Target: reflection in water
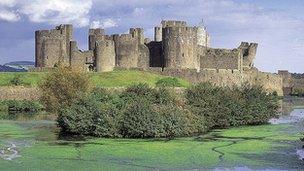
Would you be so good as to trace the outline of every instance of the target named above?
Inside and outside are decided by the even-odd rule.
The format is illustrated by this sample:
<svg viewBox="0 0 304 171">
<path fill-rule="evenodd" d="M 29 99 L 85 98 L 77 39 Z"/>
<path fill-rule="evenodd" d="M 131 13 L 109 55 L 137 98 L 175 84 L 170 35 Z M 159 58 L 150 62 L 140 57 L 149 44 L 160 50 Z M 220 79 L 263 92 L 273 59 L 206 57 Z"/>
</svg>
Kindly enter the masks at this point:
<svg viewBox="0 0 304 171">
<path fill-rule="evenodd" d="M 304 117 L 304 109 L 295 109 L 288 115 L 283 115 L 278 118 L 271 119 L 269 122 L 272 124 L 278 124 L 293 123 L 297 123 L 301 121 L 303 121 Z"/>
</svg>

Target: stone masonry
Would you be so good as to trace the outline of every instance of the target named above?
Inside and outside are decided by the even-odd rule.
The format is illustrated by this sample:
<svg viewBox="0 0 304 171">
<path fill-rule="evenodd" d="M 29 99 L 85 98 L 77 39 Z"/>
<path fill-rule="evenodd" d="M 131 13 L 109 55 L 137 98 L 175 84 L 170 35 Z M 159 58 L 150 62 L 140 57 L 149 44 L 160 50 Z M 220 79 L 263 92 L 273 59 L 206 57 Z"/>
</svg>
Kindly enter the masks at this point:
<svg viewBox="0 0 304 171">
<path fill-rule="evenodd" d="M 116 68 L 126 68 L 124 69 L 138 68 L 144 70 L 161 72 L 160 74 L 182 77 L 194 83 L 207 81 L 212 82 L 217 85 L 225 86 L 240 85 L 245 82 L 262 85 L 269 91 L 276 91 L 280 94 L 283 94 L 283 88 L 282 74 L 263 73 L 257 70 L 254 66 L 254 60 L 256 55 L 258 44 L 243 42 L 236 49 L 216 49 L 210 47 L 210 36 L 206 28 L 202 23 L 197 26 L 188 26 L 185 21 L 178 21 L 171 20 L 167 21 L 162 21 L 160 25 L 155 28 L 154 40 L 152 41 L 144 37 L 144 30 L 141 28 L 130 28 L 129 34 L 121 34 L 107 35 L 103 29 L 99 28 L 89 30 L 88 43 L 89 49 L 85 51 L 78 50 L 77 42 L 73 40 L 73 29 L 72 25 L 61 25 L 51 30 L 41 30 L 35 32 L 36 66 L 37 70 L 43 70 L 43 68 L 51 68 L 61 64 L 90 71 L 103 72 L 107 72 L 112 71 Z"/>
</svg>

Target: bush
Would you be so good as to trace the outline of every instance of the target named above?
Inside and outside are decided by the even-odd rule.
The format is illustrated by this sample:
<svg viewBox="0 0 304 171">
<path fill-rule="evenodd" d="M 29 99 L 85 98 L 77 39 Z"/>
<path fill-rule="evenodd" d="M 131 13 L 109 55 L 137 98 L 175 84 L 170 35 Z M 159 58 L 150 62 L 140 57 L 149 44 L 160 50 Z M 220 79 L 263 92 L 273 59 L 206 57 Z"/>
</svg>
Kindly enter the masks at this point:
<svg viewBox="0 0 304 171">
<path fill-rule="evenodd" d="M 270 119 L 276 116 L 278 107 L 278 98 L 276 94 L 268 94 L 264 91 L 262 87 L 256 86 L 251 86 L 247 84 L 240 88 L 235 87 L 231 89 L 227 88 L 222 88 L 214 86 L 208 83 L 202 83 L 192 87 L 187 90 L 186 96 L 187 102 L 192 108 L 193 113 L 196 113 L 198 116 L 203 115 L 206 119 L 209 124 L 208 127 L 211 128 L 226 128 L 232 126 L 237 126 L 249 124 L 252 125 L 266 123 Z"/>
<path fill-rule="evenodd" d="M 185 101 L 178 101 L 176 95 L 170 89 L 162 87 L 154 90 L 145 84 L 132 85 L 120 94 L 114 93 L 110 93 L 101 88 L 95 88 L 90 94 L 74 99 L 71 103 L 60 110 L 57 122 L 63 133 L 95 136 L 102 137 L 150 138 L 164 137 L 170 139 L 175 137 L 191 135 L 199 133 L 205 133 L 213 128 L 226 128 L 232 126 L 259 124 L 265 123 L 271 118 L 275 117 L 276 112 L 278 108 L 278 99 L 276 94 L 267 94 L 261 87 L 245 85 L 240 88 L 222 88 L 214 86 L 208 83 L 202 83 L 189 88 L 186 92 Z"/>
<path fill-rule="evenodd" d="M 64 107 L 71 105 L 72 101 L 75 99 L 85 96 L 89 93 L 91 89 L 90 82 L 90 77 L 85 73 L 80 70 L 63 67 L 58 67 L 52 72 L 50 72 L 39 86 L 41 90 L 41 96 L 40 100 L 45 106 L 47 111 L 55 112 Z"/>
<path fill-rule="evenodd" d="M 118 110 L 116 110 L 116 106 L 106 102 L 106 101 L 101 102 L 97 97 L 96 99 L 96 94 L 91 94 L 90 96 L 86 96 L 76 99 L 72 102 L 70 106 L 67 106 L 59 111 L 57 122 L 58 125 L 61 129 L 61 133 L 65 134 L 88 135 L 102 137 L 115 137 L 119 136 L 117 133 L 117 128 L 116 124 L 120 115 L 118 114 Z"/>
<path fill-rule="evenodd" d="M 0 112 L 8 112 L 8 108 L 7 103 L 6 105 L 3 101 L 1 102 L 0 103 Z"/>
<path fill-rule="evenodd" d="M 166 88 L 153 89 L 147 84 L 139 83 L 141 84 L 137 84 L 129 86 L 124 92 L 122 92 L 120 96 L 126 104 L 131 103 L 132 103 L 135 101 L 141 101 L 141 100 L 150 102 L 154 104 L 161 104 L 174 103 L 176 99 L 176 98 L 173 92 Z"/>
<path fill-rule="evenodd" d="M 9 100 L 5 101 L 2 101 L 2 103 L 3 109 L 8 111 L 9 112 L 36 112 L 40 111 L 44 108 L 42 104 L 37 101 L 18 100 L 17 100 Z"/>
<path fill-rule="evenodd" d="M 293 88 L 292 95 L 294 96 L 303 97 L 304 95 L 304 88 L 295 88 L 294 90 Z"/>
<path fill-rule="evenodd" d="M 123 113 L 122 119 L 120 125 L 120 133 L 121 133 L 123 137 L 132 138 L 148 138 L 159 137 L 161 132 L 163 132 L 162 130 L 161 123 L 161 119 L 158 113 L 155 111 L 150 103 L 146 101 L 135 101 L 132 105 L 128 106 L 128 107 Z"/>
<path fill-rule="evenodd" d="M 157 87 L 182 87 L 182 85 L 177 78 L 173 77 L 166 77 L 164 78 L 163 78 L 157 81 L 156 84 Z"/>
</svg>

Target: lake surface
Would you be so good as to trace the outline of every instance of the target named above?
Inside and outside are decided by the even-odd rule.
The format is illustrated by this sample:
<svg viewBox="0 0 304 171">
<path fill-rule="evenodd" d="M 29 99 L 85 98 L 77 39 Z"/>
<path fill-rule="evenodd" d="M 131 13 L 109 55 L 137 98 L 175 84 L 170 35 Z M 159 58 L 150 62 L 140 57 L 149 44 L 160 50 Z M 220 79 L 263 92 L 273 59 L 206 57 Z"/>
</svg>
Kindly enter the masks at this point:
<svg viewBox="0 0 304 171">
<path fill-rule="evenodd" d="M 0 170 L 103 170 L 213 170 L 217 171 L 228 170 L 246 171 L 257 170 L 304 170 L 304 151 L 302 148 L 303 144 L 300 140 L 304 131 L 304 100 L 285 99 L 282 105 L 282 114 L 279 118 L 270 120 L 271 124 L 258 126 L 251 126 L 241 127 L 223 130 L 215 130 L 205 135 L 187 138 L 179 138 L 171 141 L 161 140 L 110 139 L 100 138 L 93 138 L 85 140 L 62 139 L 58 137 L 58 129 L 55 122 L 53 121 L 55 117 L 50 115 L 39 115 L 35 114 L 29 115 L 16 115 L 0 114 L 1 119 L 0 122 Z"/>
</svg>

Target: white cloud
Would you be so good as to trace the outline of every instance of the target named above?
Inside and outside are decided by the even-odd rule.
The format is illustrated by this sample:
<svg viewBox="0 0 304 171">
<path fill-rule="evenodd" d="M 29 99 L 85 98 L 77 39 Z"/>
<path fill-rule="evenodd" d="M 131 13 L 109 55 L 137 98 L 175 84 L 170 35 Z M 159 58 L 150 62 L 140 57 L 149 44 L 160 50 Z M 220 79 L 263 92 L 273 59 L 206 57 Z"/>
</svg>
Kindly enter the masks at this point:
<svg viewBox="0 0 304 171">
<path fill-rule="evenodd" d="M 16 1 L 14 0 L 1 0 L 0 3 L 0 7 L 13 7 L 16 3 Z"/>
<path fill-rule="evenodd" d="M 13 11 L 9 11 L 4 9 L 5 10 L 0 10 L 0 20 L 8 21 L 11 22 L 15 22 L 19 20 L 20 18 L 20 16 L 18 14 Z"/>
<path fill-rule="evenodd" d="M 88 26 L 90 18 L 89 13 L 92 7 L 92 0 L 47 0 L 49 1 L 43 0 L 34 0 L 23 4 L 21 8 L 22 13 L 28 16 L 29 20 L 33 22 L 42 23 L 44 22 L 52 24 L 71 23 L 75 25 L 75 27 L 79 27 Z"/>
<path fill-rule="evenodd" d="M 118 23 L 112 19 L 108 18 L 108 19 L 93 21 L 90 26 L 92 28 L 104 28 L 104 29 L 108 28 L 117 27 L 118 25 Z"/>
<path fill-rule="evenodd" d="M 16 11 L 12 9 L 16 4 L 16 1 L 14 0 L 1 0 L 0 3 L 0 20 L 11 22 L 15 22 L 19 20 L 20 20 L 20 16 L 19 15 Z"/>
</svg>

